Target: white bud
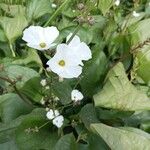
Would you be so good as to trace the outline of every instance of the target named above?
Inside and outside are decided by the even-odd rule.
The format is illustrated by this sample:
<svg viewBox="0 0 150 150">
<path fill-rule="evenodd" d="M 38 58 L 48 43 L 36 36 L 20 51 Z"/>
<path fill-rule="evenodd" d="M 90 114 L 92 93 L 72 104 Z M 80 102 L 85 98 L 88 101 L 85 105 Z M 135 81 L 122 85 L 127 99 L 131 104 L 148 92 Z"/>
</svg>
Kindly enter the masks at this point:
<svg viewBox="0 0 150 150">
<path fill-rule="evenodd" d="M 63 82 L 64 80 L 64 78 L 60 77 L 59 78 L 59 82 Z"/>
<path fill-rule="evenodd" d="M 48 86 L 46 86 L 45 89 L 48 90 L 51 88 Z"/>
<path fill-rule="evenodd" d="M 50 67 L 48 67 L 45 69 L 49 72 L 51 72 L 51 71 Z"/>
<path fill-rule="evenodd" d="M 72 101 L 77 102 L 77 101 L 81 101 L 84 97 L 82 93 L 78 90 L 73 90 L 71 93 L 71 97 Z"/>
<path fill-rule="evenodd" d="M 119 6 L 120 4 L 120 0 L 116 0 L 115 3 L 116 6 Z"/>
<path fill-rule="evenodd" d="M 56 4 L 52 3 L 52 6 L 51 4 L 52 8 L 56 8 L 58 6 Z"/>
<path fill-rule="evenodd" d="M 134 13 L 132 13 L 134 17 L 139 17 L 141 15 L 135 11 L 132 12 Z"/>
<path fill-rule="evenodd" d="M 46 83 L 46 79 L 42 79 L 40 83 L 43 87 L 46 86 L 47 82 Z"/>
</svg>

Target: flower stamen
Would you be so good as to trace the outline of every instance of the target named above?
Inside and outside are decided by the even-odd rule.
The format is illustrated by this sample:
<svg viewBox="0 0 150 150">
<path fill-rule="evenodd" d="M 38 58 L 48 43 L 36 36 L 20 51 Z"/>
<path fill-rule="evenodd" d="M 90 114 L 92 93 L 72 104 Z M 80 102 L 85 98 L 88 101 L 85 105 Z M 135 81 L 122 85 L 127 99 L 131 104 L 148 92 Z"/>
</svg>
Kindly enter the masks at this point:
<svg viewBox="0 0 150 150">
<path fill-rule="evenodd" d="M 45 48 L 46 47 L 46 43 L 42 42 L 44 43 L 41 43 L 39 44 L 41 48 Z"/>
<path fill-rule="evenodd" d="M 64 65 L 65 67 L 65 61 L 64 60 L 60 60 L 58 64 L 63 67 Z"/>
</svg>

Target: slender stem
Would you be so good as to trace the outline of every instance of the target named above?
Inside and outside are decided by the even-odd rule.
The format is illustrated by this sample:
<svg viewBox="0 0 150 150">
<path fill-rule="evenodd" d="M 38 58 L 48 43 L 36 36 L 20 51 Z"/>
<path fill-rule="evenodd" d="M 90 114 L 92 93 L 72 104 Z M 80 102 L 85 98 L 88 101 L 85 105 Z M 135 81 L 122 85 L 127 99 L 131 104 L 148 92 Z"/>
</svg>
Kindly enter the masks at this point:
<svg viewBox="0 0 150 150">
<path fill-rule="evenodd" d="M 60 6 L 53 14 L 45 24 L 44 27 L 48 26 L 62 11 L 62 10 L 65 6 L 70 0 L 65 0 L 64 3 L 63 2 Z"/>
<path fill-rule="evenodd" d="M 13 47 L 13 46 L 10 42 L 9 45 L 10 49 L 12 53 L 13 58 L 14 57 L 16 57 Z"/>
<path fill-rule="evenodd" d="M 45 126 L 49 123 L 51 122 L 49 121 L 45 123 L 39 127 L 37 128 L 39 129 L 43 128 Z"/>
<path fill-rule="evenodd" d="M 16 86 L 15 84 L 17 84 L 15 82 L 10 79 L 6 77 L 1 77 L 0 75 L 0 79 L 5 81 L 11 84 L 15 91 L 22 100 L 30 105 L 32 105 L 32 103 L 25 98 L 24 97 L 20 92 Z"/>
<path fill-rule="evenodd" d="M 80 28 L 80 24 L 78 24 L 78 25 L 71 36 L 67 42 L 68 45 L 74 37 L 76 35 Z"/>
</svg>

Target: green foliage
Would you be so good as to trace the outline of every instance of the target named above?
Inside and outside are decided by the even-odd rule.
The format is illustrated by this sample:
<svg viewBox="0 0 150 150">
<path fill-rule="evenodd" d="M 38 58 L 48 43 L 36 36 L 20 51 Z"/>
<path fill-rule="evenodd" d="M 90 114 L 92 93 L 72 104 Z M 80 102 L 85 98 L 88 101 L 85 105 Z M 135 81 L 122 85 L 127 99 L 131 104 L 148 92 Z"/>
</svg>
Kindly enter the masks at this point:
<svg viewBox="0 0 150 150">
<path fill-rule="evenodd" d="M 110 70 L 106 78 L 106 83 L 103 88 L 103 90 L 98 93 L 99 94 L 94 95 L 94 98 L 95 106 L 101 106 L 101 107 L 117 109 L 125 111 L 129 111 L 146 110 L 150 110 L 150 102 L 148 97 L 143 93 L 139 91 L 129 82 L 125 73 L 125 71 L 122 64 L 120 63 Z"/>
<path fill-rule="evenodd" d="M 1 0 L 0 3 L 0 150 L 100 150 L 127 150 L 149 150 L 150 148 L 150 52 L 150 11 L 149 0 L 137 1 L 131 1 L 121 0 L 119 6 L 115 6 L 115 0 L 37 0 Z M 85 42 L 92 52 L 92 58 L 87 61 L 83 61 L 82 73 L 78 78 L 70 79 L 62 79 L 50 70 L 47 70 L 46 62 L 55 55 L 57 44 L 66 43 L 66 37 L 71 33 L 80 37 L 81 42 Z M 28 47 L 26 42 L 22 40 L 23 30 L 30 26 L 38 26 L 47 27 L 54 26 L 58 28 L 60 34 L 54 42 L 56 44 L 51 50 L 41 51 Z M 64 118 L 63 126 L 59 129 L 54 125 L 53 120 L 49 120 L 46 116 L 48 109 L 57 109 Z M 74 102 L 71 97 L 71 91 L 77 88 L 84 96 L 82 101 Z M 139 12 L 139 16 L 133 16 L 133 11 Z M 43 38 L 40 33 L 39 39 Z M 38 40 L 32 37 L 31 40 Z"/>
<path fill-rule="evenodd" d="M 123 149 L 121 150 L 126 150 L 127 147 L 131 149 L 132 150 L 136 149 L 137 150 L 142 150 L 146 149 L 148 150 L 150 147 L 150 135 L 142 131 L 135 128 L 127 127 L 115 128 L 102 124 L 92 124 L 91 127 L 96 133 L 102 137 L 111 148 L 113 150 L 118 150 Z"/>
</svg>

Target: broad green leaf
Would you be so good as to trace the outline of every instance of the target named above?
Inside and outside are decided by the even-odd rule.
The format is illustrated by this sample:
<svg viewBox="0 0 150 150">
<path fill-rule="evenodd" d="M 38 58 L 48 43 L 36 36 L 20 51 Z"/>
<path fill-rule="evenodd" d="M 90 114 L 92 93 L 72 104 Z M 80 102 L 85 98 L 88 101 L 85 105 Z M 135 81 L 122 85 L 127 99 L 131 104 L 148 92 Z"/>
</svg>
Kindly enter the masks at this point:
<svg viewBox="0 0 150 150">
<path fill-rule="evenodd" d="M 17 85 L 18 88 L 21 88 L 24 84 L 26 82 L 30 79 L 34 77 L 39 77 L 39 74 L 35 71 L 34 70 L 27 67 L 25 67 L 17 65 L 6 65 L 4 68 L 5 77 L 6 76 L 7 76 L 12 80 L 17 81 L 16 85 Z"/>
<path fill-rule="evenodd" d="M 28 2 L 26 11 L 27 17 L 29 20 L 30 22 L 32 19 L 36 19 L 48 13 L 51 13 L 52 12 L 51 3 L 49 0 L 29 0 Z"/>
<path fill-rule="evenodd" d="M 100 150 L 98 149 L 103 150 L 110 150 L 110 149 L 101 137 L 96 134 L 90 133 L 88 133 L 86 137 L 85 142 L 88 142 L 85 144 L 80 144 L 79 142 L 78 147 L 78 149 L 76 150 Z"/>
<path fill-rule="evenodd" d="M 11 93 L 7 94 L 5 94 L 1 96 L 0 97 L 0 112 L 1 112 L 0 114 L 1 118 L 4 123 L 9 122 L 18 117 L 21 115 L 23 115 L 29 113 L 32 109 L 32 107 L 25 103 L 18 95 Z"/>
<path fill-rule="evenodd" d="M 140 77 L 147 83 L 149 83 L 150 81 L 150 46 L 144 46 L 142 49 L 141 48 L 137 54 L 137 62 L 138 60 L 137 64 L 138 62 L 137 68 L 137 72 Z"/>
<path fill-rule="evenodd" d="M 150 135 L 143 131 L 135 128 L 124 127 L 120 128 L 116 128 L 105 125 L 100 123 L 101 124 L 92 124 L 91 126 L 92 130 L 102 137 L 107 144 L 108 144 L 111 149 L 112 150 L 127 150 L 125 149 L 134 150 L 149 150 L 150 148 Z"/>
<path fill-rule="evenodd" d="M 19 150 L 16 145 L 15 141 L 11 140 L 5 143 L 0 144 L 0 149 L 3 150 Z"/>
<path fill-rule="evenodd" d="M 96 112 L 94 106 L 92 104 L 88 104 L 84 106 L 81 110 L 79 114 L 82 121 L 88 130 L 89 128 L 90 130 L 90 124 L 94 123 L 98 123 L 99 121 L 96 115 Z"/>
<path fill-rule="evenodd" d="M 112 7 L 113 3 L 113 0 L 99 0 L 99 5 L 98 6 L 104 16 L 105 16 L 108 11 L 109 13 L 109 9 Z"/>
<path fill-rule="evenodd" d="M 40 83 L 41 79 L 39 77 L 35 77 L 33 78 L 32 78 L 26 82 L 22 88 L 20 89 L 21 93 L 23 93 L 24 94 L 32 100 L 36 102 L 40 102 L 40 101 L 42 98 L 42 87 Z"/>
<path fill-rule="evenodd" d="M 100 83 L 104 78 L 104 76 L 106 72 L 108 64 L 107 63 L 107 59 L 105 55 L 101 50 L 100 48 L 96 48 L 95 50 L 94 48 L 94 53 L 92 55 L 92 59 L 88 62 L 86 63 L 82 74 L 83 76 L 80 82 L 82 90 L 83 90 L 84 95 L 89 96 L 93 96 L 93 94 L 95 94 L 100 85 Z"/>
<path fill-rule="evenodd" d="M 27 115 L 29 116 L 25 118 L 19 126 L 16 131 L 16 137 L 15 135 L 16 143 L 19 149 L 24 150 L 34 150 L 38 148 L 39 149 L 51 150 L 57 142 L 58 138 L 57 132 L 50 127 L 52 127 L 50 122 L 46 125 L 41 128 L 40 128 L 38 132 L 32 131 L 30 132 L 26 131 L 30 128 L 31 129 L 35 129 L 35 127 L 39 127 L 43 125 L 49 121 L 47 120 L 46 119 L 46 118 L 43 113 L 44 113 L 42 110 L 41 114 L 39 114 L 40 112 L 35 113 L 31 115 Z"/>
<path fill-rule="evenodd" d="M 3 30 L 1 28 L 0 31 L 0 41 L 5 42 L 7 41 L 7 39 Z"/>
<path fill-rule="evenodd" d="M 84 42 L 88 44 L 92 41 L 93 37 L 92 31 L 91 31 L 89 27 L 89 29 L 84 27 L 81 27 L 77 34 L 80 38 L 82 42 Z M 69 34 L 74 32 L 76 27 L 77 26 L 70 26 L 72 27 L 67 27 L 61 30 L 60 35 L 58 39 L 58 41 L 61 41 L 69 35 Z"/>
<path fill-rule="evenodd" d="M 55 146 L 54 149 L 55 150 L 77 150 L 75 138 L 73 134 L 68 134 L 63 136 L 58 140 L 58 141 Z"/>
<path fill-rule="evenodd" d="M 21 58 L 13 61 L 12 64 L 23 65 L 27 65 L 32 63 L 36 63 L 38 66 L 42 68 L 42 62 L 37 52 L 33 49 L 30 49 L 29 47 L 28 52 L 28 53 L 26 57 L 25 58 Z"/>
<path fill-rule="evenodd" d="M 107 108 L 111 108 L 120 110 L 125 111 L 129 111 L 146 110 L 150 110 L 150 100 L 147 96 L 147 95 L 138 90 L 132 85 L 128 79 L 124 69 L 123 64 L 119 63 L 115 66 L 115 67 L 110 70 L 106 78 L 106 82 L 103 88 L 100 92 L 95 95 L 94 96 L 95 107 L 96 106 Z"/>
<path fill-rule="evenodd" d="M 3 11 L 11 16 L 16 16 L 22 14 L 20 15 L 25 15 L 25 7 L 22 5 L 13 5 L 2 3 L 0 3 L 0 7 Z"/>
<path fill-rule="evenodd" d="M 71 95 L 72 89 L 68 82 L 66 81 L 62 81 L 64 82 L 55 82 L 52 87 L 54 93 L 60 100 L 62 104 L 67 104 L 71 102 Z"/>
<path fill-rule="evenodd" d="M 129 27 L 129 33 L 131 34 L 129 34 L 131 38 L 131 41 L 132 45 L 138 45 L 139 43 L 143 43 L 145 41 L 149 38 L 150 38 L 150 31 L 148 29 L 150 25 L 150 19 L 147 19 L 143 20 L 139 22 L 138 23 L 133 25 Z"/>
<path fill-rule="evenodd" d="M 28 24 L 26 19 L 25 16 L 21 15 L 17 16 L 15 18 L 1 17 L 0 18 L 0 24 L 2 27 L 7 38 L 10 43 L 14 42 L 19 36 L 21 36 L 23 30 Z"/>
</svg>

